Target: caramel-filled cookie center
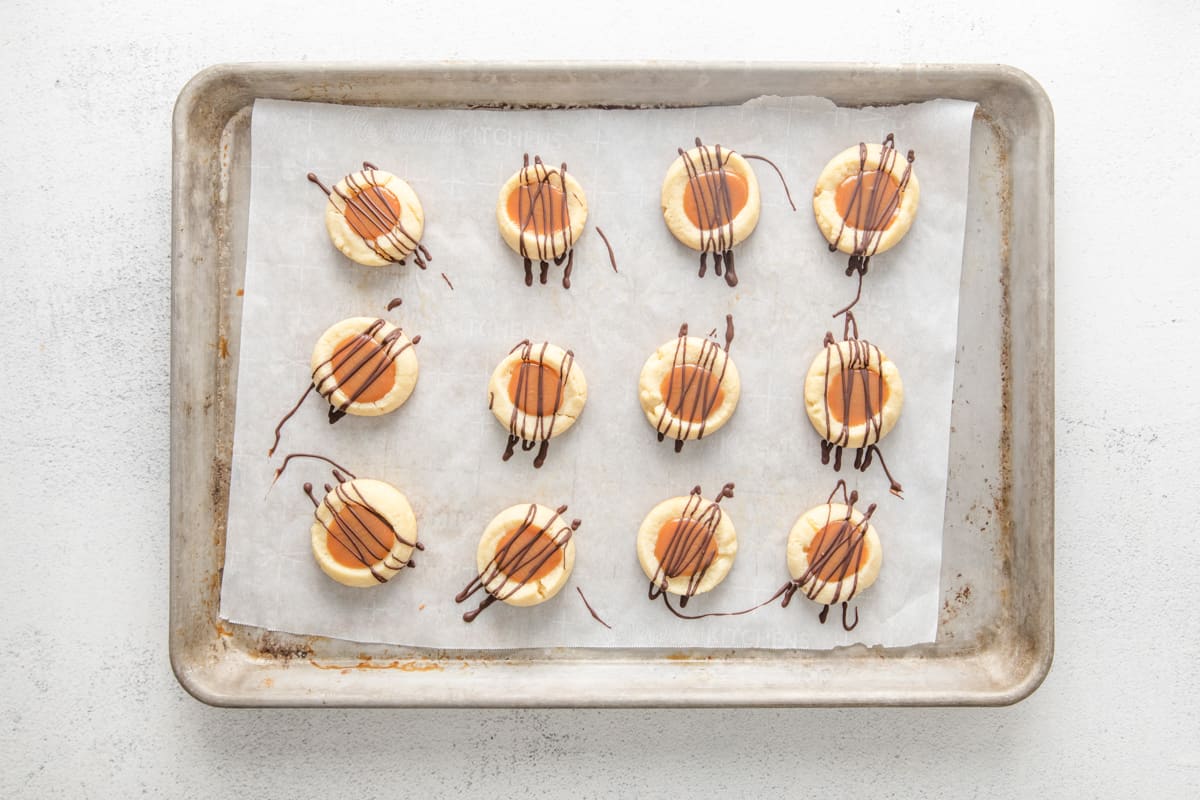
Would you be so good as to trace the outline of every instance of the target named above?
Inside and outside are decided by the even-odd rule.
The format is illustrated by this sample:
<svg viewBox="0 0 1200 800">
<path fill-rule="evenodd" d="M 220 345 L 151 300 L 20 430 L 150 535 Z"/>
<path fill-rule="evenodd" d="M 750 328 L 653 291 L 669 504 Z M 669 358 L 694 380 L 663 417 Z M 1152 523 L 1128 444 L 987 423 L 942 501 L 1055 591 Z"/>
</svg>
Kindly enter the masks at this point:
<svg viewBox="0 0 1200 800">
<path fill-rule="evenodd" d="M 748 199 L 748 184 L 742 176 L 728 170 L 716 170 L 700 173 L 690 179 L 684 191 L 683 203 L 686 216 L 697 227 L 705 230 L 717 228 L 730 223 L 745 206 Z"/>
<path fill-rule="evenodd" d="M 890 174 L 877 170 L 869 170 L 845 179 L 838 187 L 835 194 L 836 209 L 847 225 L 856 229 L 874 231 L 885 230 L 893 224 L 898 213 L 902 193 L 898 183 Z"/>
<path fill-rule="evenodd" d="M 878 415 L 889 396 L 888 386 L 879 373 L 866 369 L 851 369 L 836 372 L 830 375 L 827 382 L 826 399 L 829 414 L 841 424 L 851 426 L 861 425 Z"/>
<path fill-rule="evenodd" d="M 338 345 L 331 360 L 334 379 L 338 388 L 353 402 L 365 403 L 378 401 L 387 395 L 394 386 L 396 369 L 394 358 L 390 358 L 386 349 L 373 338 L 364 334 L 356 334 L 343 340 Z"/>
<path fill-rule="evenodd" d="M 377 185 L 372 185 L 350 195 L 343 214 L 351 227 L 362 239 L 373 240 L 390 233 L 400 219 L 401 207 L 399 199 L 387 188 Z"/>
<path fill-rule="evenodd" d="M 370 567 L 382 562 L 394 547 L 396 539 L 394 530 L 379 514 L 360 504 L 350 503 L 339 508 L 328 526 L 327 546 L 330 554 L 336 562 L 344 566 L 354 568 Z"/>
<path fill-rule="evenodd" d="M 847 521 L 839 520 L 828 524 L 819 531 L 805 549 L 809 564 L 809 573 L 824 582 L 838 582 L 856 573 L 867 560 L 869 554 L 864 533 Z"/>
<path fill-rule="evenodd" d="M 536 416 L 546 416 L 556 413 L 561 404 L 562 398 L 559 372 L 548 366 L 534 361 L 521 361 L 513 371 L 509 382 L 508 391 L 510 399 L 519 410 L 526 414 Z"/>
<path fill-rule="evenodd" d="M 664 574 L 669 578 L 690 577 L 707 569 L 717 557 L 718 549 L 715 537 L 711 536 L 709 527 L 692 518 L 676 518 L 668 521 L 660 528 L 655 545 L 655 555 Z"/>
<path fill-rule="evenodd" d="M 567 207 L 566 197 L 561 190 L 544 181 L 536 184 L 521 184 L 509 194 L 507 202 L 507 214 L 523 231 L 531 231 L 539 236 L 555 234 L 564 227 Z"/>
<path fill-rule="evenodd" d="M 542 530 L 532 526 L 517 526 L 508 531 L 500 541 L 497 548 L 496 563 L 497 570 L 509 579 L 518 583 L 525 583 L 545 578 L 561 564 L 563 559 L 562 551 L 554 539 Z"/>
<path fill-rule="evenodd" d="M 670 373 L 663 381 L 660 388 L 666 407 L 673 416 L 688 422 L 700 422 L 706 419 L 712 410 L 720 406 L 724 398 L 724 392 L 720 385 L 719 377 L 707 369 L 693 364 L 686 364 L 674 367 Z"/>
</svg>

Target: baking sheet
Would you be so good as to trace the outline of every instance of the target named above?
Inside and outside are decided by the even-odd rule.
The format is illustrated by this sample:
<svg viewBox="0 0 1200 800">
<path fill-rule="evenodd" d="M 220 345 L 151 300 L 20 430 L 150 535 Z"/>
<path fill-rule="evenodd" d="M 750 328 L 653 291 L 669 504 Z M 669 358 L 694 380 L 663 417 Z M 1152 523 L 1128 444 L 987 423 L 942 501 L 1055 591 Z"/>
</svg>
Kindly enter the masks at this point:
<svg viewBox="0 0 1200 800">
<path fill-rule="evenodd" d="M 933 639 L 937 621 L 938 581 L 972 103 L 944 101 L 878 110 L 838 110 L 824 100 L 772 99 L 741 107 L 634 111 L 416 111 L 259 101 L 254 109 L 252 192 L 222 615 L 232 621 L 294 632 L 433 647 L 605 646 L 828 647 L 853 641 L 899 646 Z M 858 315 L 864 332 L 899 364 L 906 384 L 906 412 L 883 448 L 907 499 L 890 498 L 882 473 L 843 473 L 879 510 L 874 517 L 884 542 L 884 569 L 877 584 L 857 600 L 862 621 L 852 634 L 816 621 L 817 607 L 800 600 L 740 618 L 681 621 L 649 601 L 632 546 L 638 522 L 654 503 L 701 483 L 709 495 L 728 479 L 739 487 L 727 510 L 740 532 L 739 560 L 725 584 L 688 606 L 694 612 L 741 608 L 763 599 L 787 579 L 782 547 L 794 518 L 826 497 L 838 476 L 819 463 L 818 443 L 799 402 L 803 375 L 831 321 L 828 314 L 854 294 L 843 256 L 829 253 L 812 220 L 806 195 L 823 163 L 850 142 L 879 139 L 894 130 L 900 149 L 916 148 L 923 208 L 904 243 L 876 259 Z M 405 298 L 394 319 L 421 338 L 422 381 L 404 409 L 379 419 L 349 418 L 331 428 L 315 399 L 287 426 L 280 451 L 322 452 L 359 473 L 391 481 L 406 491 L 417 513 L 426 549 L 416 570 L 367 592 L 338 586 L 319 572 L 308 549 L 311 507 L 298 486 L 328 477 L 319 465 L 295 463 L 273 491 L 266 491 L 278 460 L 265 457 L 276 421 L 303 391 L 311 345 L 327 325 L 345 316 L 380 313 L 393 295 Z M 696 255 L 676 243 L 661 223 L 657 189 L 675 148 L 697 136 L 775 159 L 789 179 L 800 210 L 791 212 L 771 171 L 755 162 L 765 202 L 759 229 L 738 251 L 740 286 L 695 278 Z M 496 510 L 523 501 L 571 504 L 570 515 L 583 518 L 575 576 L 561 597 L 532 610 L 495 606 L 468 626 L 452 596 L 472 578 L 477 536 Z M 687 320 L 696 332 L 718 327 L 729 310 L 739 327 L 733 353 L 743 379 L 743 399 L 733 422 L 712 438 L 675 452 L 656 441 L 636 402 L 636 376 L 645 357 Z M 495 194 L 527 150 L 568 164 L 589 195 L 590 223 L 606 229 L 622 271 L 612 274 L 600 239 L 590 230 L 578 244 L 573 288 L 522 285 L 520 261 L 500 240 L 494 225 Z M 424 241 L 435 257 L 427 273 L 410 266 L 370 270 L 350 264 L 330 246 L 322 222 L 325 199 L 304 177 L 310 169 L 333 181 L 365 159 L 406 177 L 421 196 L 429 218 Z M 589 379 L 589 405 L 576 428 L 553 442 L 545 469 L 534 470 L 527 455 L 500 463 L 506 431 L 486 409 L 486 378 L 504 353 L 526 335 L 572 346 Z M 579 584 L 613 630 L 593 623 L 572 589 Z"/>
</svg>

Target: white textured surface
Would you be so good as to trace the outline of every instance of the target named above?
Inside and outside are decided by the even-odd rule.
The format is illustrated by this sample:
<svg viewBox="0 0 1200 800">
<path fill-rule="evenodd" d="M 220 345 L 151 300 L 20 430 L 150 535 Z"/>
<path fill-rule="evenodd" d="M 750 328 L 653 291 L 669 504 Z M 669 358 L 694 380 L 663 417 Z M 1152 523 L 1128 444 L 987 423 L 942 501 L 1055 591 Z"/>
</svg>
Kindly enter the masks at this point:
<svg viewBox="0 0 1200 800">
<path fill-rule="evenodd" d="M 1187 2 L 1030 8 L 864 2 L 852 17 L 790 3 L 769 15 L 749 1 L 727 6 L 719 33 L 713 15 L 630 2 L 514 6 L 483 3 L 468 11 L 428 3 L 312 16 L 297 3 L 206 2 L 178 10 L 151 0 L 92 5 L 8 0 L 0 5 L 0 178 L 10 211 L 0 228 L 0 329 L 8 375 L 31 382 L 35 403 L 11 388 L 0 426 L 0 464 L 15 494 L 0 529 L 5 576 L 0 584 L 0 796 L 367 796 L 506 795 L 528 785 L 575 796 L 652 796 L 686 786 L 691 796 L 802 795 L 838 779 L 861 796 L 1033 796 L 1194 797 L 1200 790 L 1200 629 L 1196 572 L 1200 393 L 1194 342 L 1199 338 L 1200 163 L 1194 156 L 1200 8 Z M 1047 87 L 1057 119 L 1057 655 L 1049 679 L 1032 698 L 1009 710 L 410 712 L 221 711 L 200 706 L 175 684 L 166 655 L 170 111 L 178 90 L 200 67 L 229 60 L 365 58 L 777 58 L 1006 62 L 1028 70 Z M 504 35 L 518 24 L 542 24 L 536 47 Z M 1147 376 L 1169 401 L 1146 402 L 1134 377 Z"/>
</svg>

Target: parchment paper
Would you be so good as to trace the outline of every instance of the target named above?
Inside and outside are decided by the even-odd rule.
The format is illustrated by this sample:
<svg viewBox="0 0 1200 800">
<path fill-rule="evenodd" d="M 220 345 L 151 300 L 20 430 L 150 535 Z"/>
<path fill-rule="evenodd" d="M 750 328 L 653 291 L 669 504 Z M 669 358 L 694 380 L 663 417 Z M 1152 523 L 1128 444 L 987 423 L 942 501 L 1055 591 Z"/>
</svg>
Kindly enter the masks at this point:
<svg viewBox="0 0 1200 800">
<path fill-rule="evenodd" d="M 258 100 L 252 120 L 252 187 L 233 462 L 221 615 L 231 621 L 296 633 L 440 648 L 611 646 L 825 648 L 856 642 L 897 646 L 934 640 L 936 625 L 972 104 L 948 100 L 886 109 L 846 110 L 815 98 L 762 98 L 742 106 L 676 110 L 399 110 Z M 874 259 L 857 312 L 862 335 L 882 347 L 900 368 L 907 394 L 901 420 L 881 448 L 905 491 L 903 500 L 892 497 L 878 465 L 865 474 L 821 465 L 818 438 L 802 410 L 802 379 L 827 330 L 842 328 L 830 315 L 855 294 L 845 255 L 830 253 L 813 220 L 810 190 L 827 159 L 860 140 L 878 142 L 891 130 L 901 151 L 914 148 L 922 196 L 916 223 L 900 245 Z M 709 498 L 726 481 L 736 482 L 736 497 L 722 504 L 739 532 L 738 559 L 724 584 L 688 604 L 689 613 L 746 608 L 766 598 L 787 580 L 784 542 L 799 514 L 826 499 L 840 476 L 878 508 L 874 518 L 885 552 L 878 582 L 855 601 L 862 621 L 847 634 L 834 608 L 827 625 L 817 623 L 818 606 L 798 596 L 786 610 L 775 604 L 745 616 L 684 622 L 651 600 L 633 548 L 637 526 L 651 506 L 700 484 Z M 386 479 L 408 494 L 427 550 L 389 584 L 364 590 L 343 587 L 321 573 L 310 551 L 311 504 L 300 487 L 331 480 L 325 464 L 296 461 L 269 492 L 281 455 L 297 451 L 325 454 L 362 476 Z M 799 210 L 792 212 L 770 167 L 753 161 L 764 199 L 759 227 L 737 251 L 739 287 L 697 277 L 698 255 L 676 242 L 663 224 L 658 195 L 667 166 L 696 137 L 774 159 L 788 180 Z M 409 403 L 390 415 L 326 423 L 327 405 L 314 395 L 288 425 L 275 458 L 267 458 L 273 427 L 308 385 L 310 350 L 327 325 L 352 315 L 384 315 L 420 336 L 420 380 Z M 733 313 L 738 334 L 731 350 L 744 384 L 739 408 L 726 428 L 676 454 L 670 441 L 658 443 L 640 408 L 635 387 L 644 359 L 686 320 L 695 334 L 722 328 L 725 313 Z M 453 598 L 475 575 L 475 548 L 485 524 L 502 508 L 523 502 L 569 505 L 568 517 L 582 518 L 574 576 L 559 596 L 535 608 L 495 605 L 468 625 Z M 535 471 L 530 452 L 501 463 L 507 432 L 487 408 L 486 382 L 496 363 L 525 336 L 573 348 L 590 385 L 587 406 L 575 428 L 553 441 L 545 467 Z M 323 224 L 326 197 L 304 177 L 311 170 L 331 184 L 367 160 L 408 179 L 424 203 L 431 266 L 358 267 L 333 249 Z M 524 286 L 521 260 L 500 240 L 494 212 L 499 186 L 520 166 L 523 151 L 567 164 L 588 195 L 588 229 L 577 244 L 573 289 L 562 290 L 556 268 L 548 285 Z M 620 267 L 614 275 L 596 226 L 610 236 Z M 578 585 L 613 630 L 594 622 L 575 590 Z M 404 304 L 391 315 L 383 307 L 396 295 Z"/>
</svg>

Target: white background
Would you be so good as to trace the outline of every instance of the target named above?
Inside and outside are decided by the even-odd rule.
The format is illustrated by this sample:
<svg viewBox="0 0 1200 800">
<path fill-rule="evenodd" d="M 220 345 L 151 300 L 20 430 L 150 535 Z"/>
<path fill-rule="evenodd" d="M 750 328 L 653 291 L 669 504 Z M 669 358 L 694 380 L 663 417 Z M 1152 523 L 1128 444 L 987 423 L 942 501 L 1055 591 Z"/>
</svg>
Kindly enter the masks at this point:
<svg viewBox="0 0 1200 800">
<path fill-rule="evenodd" d="M 341 796 L 510 796 L 524 789 L 546 796 L 807 796 L 833 783 L 860 797 L 968 796 L 1189 797 L 1200 791 L 1200 628 L 1197 590 L 1200 416 L 1198 385 L 1200 204 L 1199 7 L 1187 2 L 1070 5 L 966 4 L 842 3 L 688 3 L 656 10 L 643 2 L 404 4 L 328 3 L 307 14 L 298 2 L 206 2 L 176 9 L 153 0 L 108 5 L 5 1 L 0 6 L 0 183 L 7 195 L 0 231 L 0 334 L 9 389 L 0 420 L 0 459 L 10 498 L 0 525 L 0 796 Z M 224 711 L 203 707 L 178 688 L 167 661 L 170 112 L 181 85 L 206 64 L 239 60 L 535 58 L 765 59 L 1006 62 L 1040 79 L 1055 106 L 1057 129 L 1057 648 L 1050 678 L 1032 698 L 1010 709 L 771 711 Z"/>
</svg>

